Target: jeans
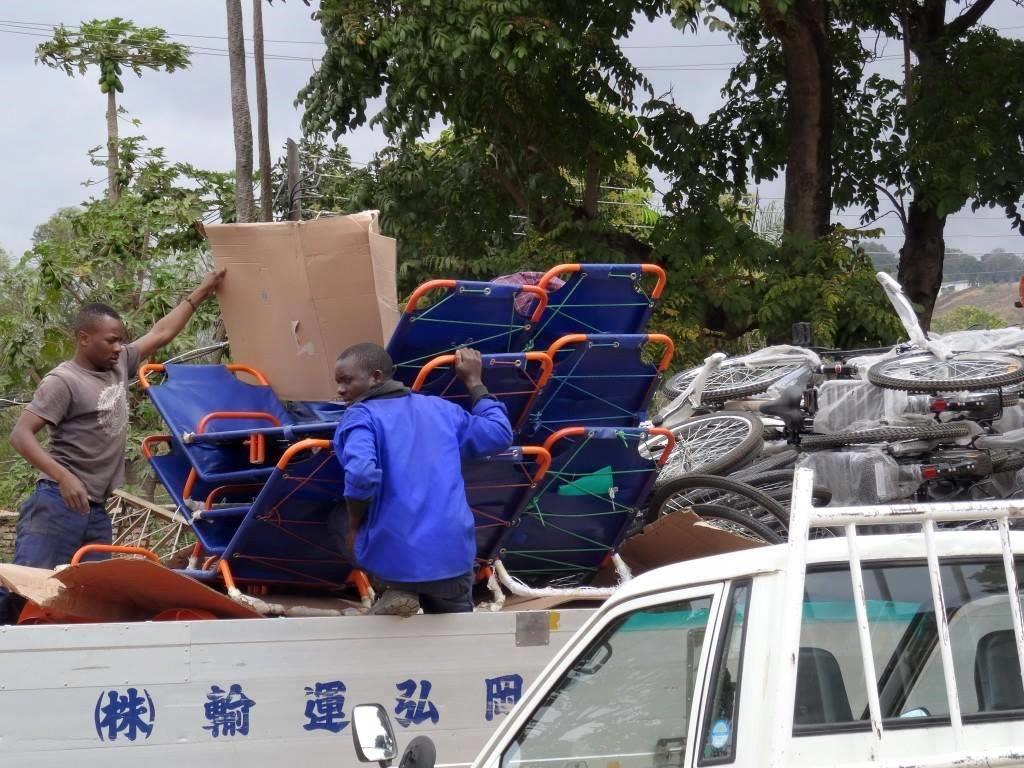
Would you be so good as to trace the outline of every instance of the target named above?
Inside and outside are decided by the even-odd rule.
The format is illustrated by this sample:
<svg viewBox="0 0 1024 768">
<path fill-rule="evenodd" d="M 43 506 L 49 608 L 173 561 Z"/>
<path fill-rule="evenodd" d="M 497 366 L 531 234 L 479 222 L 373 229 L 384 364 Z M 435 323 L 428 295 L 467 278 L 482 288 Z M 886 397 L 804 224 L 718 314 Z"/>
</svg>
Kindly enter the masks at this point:
<svg viewBox="0 0 1024 768">
<path fill-rule="evenodd" d="M 87 544 L 111 544 L 112 530 L 110 518 L 102 504 L 90 502 L 89 514 L 81 514 L 67 507 L 55 482 L 40 479 L 35 490 L 21 506 L 16 529 L 14 564 L 49 569 L 68 563 L 79 548 Z M 16 620 L 14 597 L 0 587 L 0 624 Z M 102 553 L 94 553 L 84 557 L 83 561 L 108 559 L 109 555 Z"/>
<path fill-rule="evenodd" d="M 462 613 L 473 613 L 472 589 L 474 581 L 474 573 L 471 571 L 466 574 L 452 578 L 426 582 L 406 583 L 386 582 L 387 588 L 409 592 L 417 595 L 424 614 Z"/>
</svg>

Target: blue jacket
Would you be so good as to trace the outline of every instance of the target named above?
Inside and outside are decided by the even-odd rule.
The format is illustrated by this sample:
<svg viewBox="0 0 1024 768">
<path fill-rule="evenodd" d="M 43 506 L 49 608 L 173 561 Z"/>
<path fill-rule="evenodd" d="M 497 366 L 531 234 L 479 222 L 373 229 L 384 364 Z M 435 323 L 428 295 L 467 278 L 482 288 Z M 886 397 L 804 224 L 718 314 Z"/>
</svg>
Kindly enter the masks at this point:
<svg viewBox="0 0 1024 768">
<path fill-rule="evenodd" d="M 512 432 L 504 405 L 486 396 L 475 403 L 471 414 L 461 407 L 440 398 L 412 393 L 404 396 L 370 399 L 348 407 L 335 433 L 334 448 L 344 469 L 346 499 L 373 500 L 354 545 L 358 565 L 385 582 L 424 582 L 456 577 L 472 571 L 476 551 L 473 515 L 468 504 L 461 469 L 461 458 L 475 458 L 499 453 L 511 446 Z"/>
</svg>

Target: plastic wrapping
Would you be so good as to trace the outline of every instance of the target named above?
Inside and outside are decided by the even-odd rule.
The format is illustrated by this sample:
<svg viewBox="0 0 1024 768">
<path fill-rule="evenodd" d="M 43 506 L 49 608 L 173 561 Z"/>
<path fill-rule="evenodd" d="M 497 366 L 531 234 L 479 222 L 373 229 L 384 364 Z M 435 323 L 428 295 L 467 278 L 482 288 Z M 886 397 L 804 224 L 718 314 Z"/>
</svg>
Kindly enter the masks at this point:
<svg viewBox="0 0 1024 768">
<path fill-rule="evenodd" d="M 808 467 L 814 470 L 814 484 L 825 486 L 832 492 L 831 506 L 844 506 L 886 503 L 907 498 L 913 494 L 920 485 L 920 478 L 914 475 L 913 468 L 901 467 L 894 459 L 877 448 L 863 450 L 818 452 L 803 454 L 797 462 L 797 467 Z"/>
<path fill-rule="evenodd" d="M 944 360 L 950 356 L 951 348 L 943 341 L 936 338 L 930 338 L 923 330 L 920 325 L 914 308 L 903 292 L 902 288 L 894 278 L 885 272 L 878 272 L 875 276 L 883 288 L 909 336 L 912 343 L 919 348 L 930 352 L 938 358 Z"/>
<path fill-rule="evenodd" d="M 763 348 L 747 355 L 735 359 L 751 366 L 772 362 L 780 358 L 806 360 L 808 367 L 815 368 L 821 364 L 821 359 L 814 351 L 805 348 L 788 345 L 778 345 Z"/>
<path fill-rule="evenodd" d="M 934 337 L 948 347 L 958 352 L 975 352 L 996 351 L 1017 354 L 1024 354 L 1024 328 L 1018 327 L 1009 327 L 1000 329 L 959 331 Z"/>
<path fill-rule="evenodd" d="M 976 447 L 988 450 L 1015 450 L 1019 451 L 1024 450 L 1024 428 L 1018 428 L 996 435 L 983 435 L 977 438 L 975 442 Z"/>
<path fill-rule="evenodd" d="M 824 382 L 818 389 L 818 405 L 814 420 L 815 432 L 829 433 L 865 429 L 881 426 L 910 426 L 932 421 L 929 398 L 908 394 L 901 391 L 883 389 L 865 381 L 855 380 L 834 380 Z"/>
<path fill-rule="evenodd" d="M 993 430 L 998 433 L 1002 434 L 1019 429 L 1024 428 L 1024 405 L 1017 405 L 1015 406 L 1005 407 L 1001 417 L 993 422 Z"/>
</svg>

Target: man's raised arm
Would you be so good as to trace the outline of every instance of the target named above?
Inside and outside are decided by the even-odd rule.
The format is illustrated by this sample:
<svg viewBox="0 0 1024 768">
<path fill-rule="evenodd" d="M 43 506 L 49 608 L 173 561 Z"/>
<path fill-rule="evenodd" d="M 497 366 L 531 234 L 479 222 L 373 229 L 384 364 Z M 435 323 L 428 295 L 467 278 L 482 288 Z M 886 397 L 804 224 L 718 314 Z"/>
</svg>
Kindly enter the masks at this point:
<svg viewBox="0 0 1024 768">
<path fill-rule="evenodd" d="M 199 286 L 192 291 L 183 301 L 166 315 L 154 324 L 150 331 L 133 343 L 139 353 L 139 359 L 144 360 L 171 342 L 184 328 L 200 304 L 213 295 L 223 278 L 226 270 L 223 268 L 207 275 Z"/>
</svg>

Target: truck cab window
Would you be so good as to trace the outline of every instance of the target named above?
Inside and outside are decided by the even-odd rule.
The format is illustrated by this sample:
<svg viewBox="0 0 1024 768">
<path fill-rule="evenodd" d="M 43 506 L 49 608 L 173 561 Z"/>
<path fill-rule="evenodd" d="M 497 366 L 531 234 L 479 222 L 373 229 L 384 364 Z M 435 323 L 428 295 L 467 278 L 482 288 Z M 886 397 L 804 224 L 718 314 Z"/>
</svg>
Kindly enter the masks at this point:
<svg viewBox="0 0 1024 768">
<path fill-rule="evenodd" d="M 885 566 L 864 564 L 865 597 L 883 719 L 905 724 L 930 718 L 948 718 L 949 713 L 928 572 L 924 563 Z M 1024 717 L 1024 695 L 1012 627 L 1010 606 L 1002 560 L 946 561 L 940 565 L 960 707 L 965 720 L 996 716 Z M 849 570 L 836 568 L 807 573 L 794 719 L 796 733 L 819 732 L 837 724 L 868 721 L 869 717 Z M 1018 581 L 1024 576 L 1024 568 L 1017 566 Z"/>
<path fill-rule="evenodd" d="M 614 621 L 575 661 L 573 665 L 553 687 L 502 756 L 501 768 L 543 768 L 617 764 L 622 768 L 683 766 L 690 711 L 699 672 L 699 662 L 712 601 L 708 596 L 640 610 Z"/>
</svg>

